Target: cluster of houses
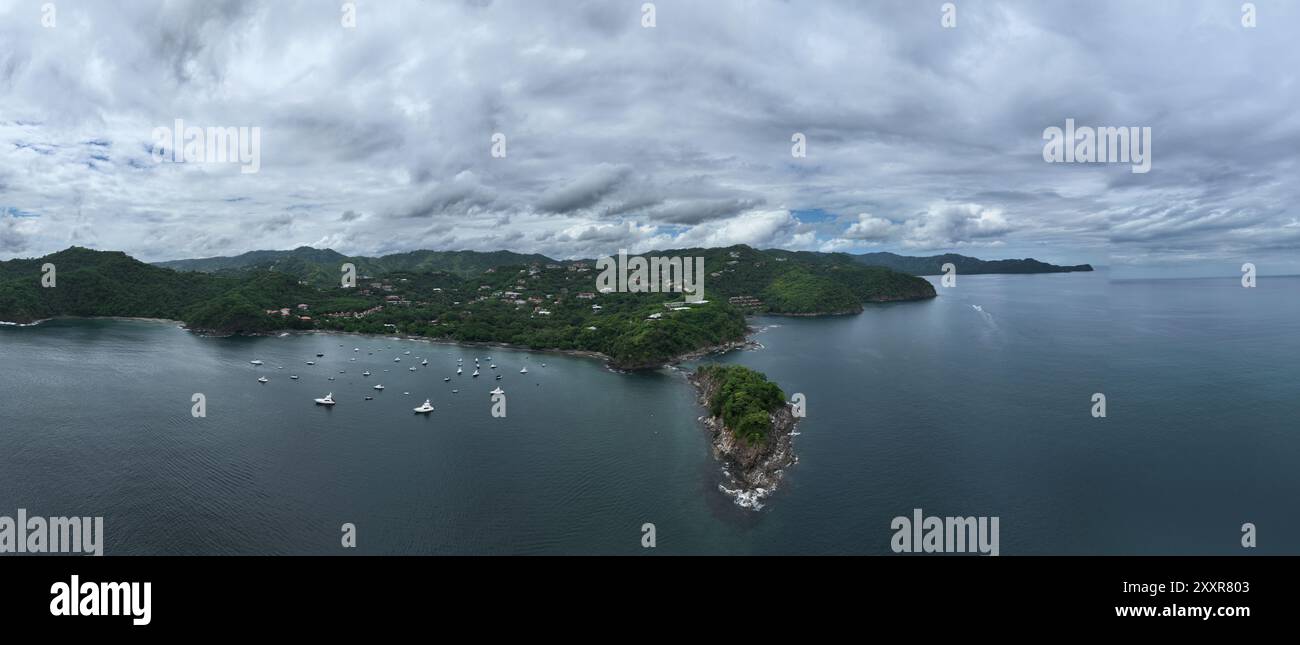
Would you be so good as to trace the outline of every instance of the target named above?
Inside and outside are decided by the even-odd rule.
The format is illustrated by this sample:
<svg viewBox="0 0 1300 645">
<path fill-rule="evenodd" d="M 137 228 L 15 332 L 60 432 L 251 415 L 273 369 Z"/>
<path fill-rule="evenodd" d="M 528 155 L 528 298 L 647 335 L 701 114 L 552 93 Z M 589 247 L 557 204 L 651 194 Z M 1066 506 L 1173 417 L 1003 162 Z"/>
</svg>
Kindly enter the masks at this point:
<svg viewBox="0 0 1300 645">
<path fill-rule="evenodd" d="M 362 311 L 354 311 L 334 312 L 327 314 L 328 317 L 333 318 L 363 318 L 367 316 L 383 310 L 383 305 L 378 305 Z"/>
<path fill-rule="evenodd" d="M 277 315 L 283 318 L 287 318 L 294 314 L 295 309 L 287 308 L 269 309 L 265 310 L 266 314 L 274 316 Z M 312 321 L 311 317 L 304 314 L 309 310 L 309 305 L 305 304 L 297 304 L 296 310 L 302 313 L 297 314 L 297 319 L 304 321 Z"/>
<path fill-rule="evenodd" d="M 728 302 L 733 305 L 744 308 L 762 307 L 763 303 L 758 299 L 752 296 L 744 295 L 728 298 Z"/>
</svg>

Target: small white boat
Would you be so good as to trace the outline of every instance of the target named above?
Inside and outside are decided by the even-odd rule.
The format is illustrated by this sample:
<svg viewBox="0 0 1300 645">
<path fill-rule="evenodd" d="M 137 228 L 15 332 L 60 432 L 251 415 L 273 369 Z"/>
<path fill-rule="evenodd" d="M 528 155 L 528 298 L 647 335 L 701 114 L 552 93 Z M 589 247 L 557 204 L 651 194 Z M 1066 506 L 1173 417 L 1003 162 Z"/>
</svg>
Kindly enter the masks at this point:
<svg viewBox="0 0 1300 645">
<path fill-rule="evenodd" d="M 260 366 L 264 364 L 263 361 L 259 360 L 253 360 L 249 363 L 256 366 Z"/>
<path fill-rule="evenodd" d="M 413 366 L 409 368 L 409 371 L 414 372 L 415 372 L 417 368 Z"/>
<path fill-rule="evenodd" d="M 412 353 L 408 350 L 404 352 L 404 355 L 409 355 Z"/>
<path fill-rule="evenodd" d="M 290 378 L 292 380 L 298 380 L 299 377 L 296 375 L 291 375 Z"/>
<path fill-rule="evenodd" d="M 330 381 L 334 381 L 335 379 L 335 377 L 328 377 L 329 382 Z"/>
<path fill-rule="evenodd" d="M 451 380 L 450 377 L 445 377 L 444 380 L 444 382 L 449 382 Z"/>
<path fill-rule="evenodd" d="M 459 390 L 457 389 L 453 389 L 452 392 L 454 394 L 459 392 Z"/>
<path fill-rule="evenodd" d="M 430 413 L 434 410 L 434 406 L 431 405 L 431 401 L 427 399 L 421 406 L 414 408 L 414 412 L 424 414 Z"/>
<path fill-rule="evenodd" d="M 501 380 L 502 378 L 503 377 L 499 374 L 494 378 L 497 380 Z"/>
<path fill-rule="evenodd" d="M 385 387 L 381 384 L 378 384 L 373 387 L 373 389 L 382 391 Z"/>
<path fill-rule="evenodd" d="M 490 369 L 496 369 L 497 366 L 495 364 L 491 364 L 490 367 Z"/>
<path fill-rule="evenodd" d="M 362 375 L 367 377 L 371 375 L 371 372 L 367 371 L 364 371 Z"/>
<path fill-rule="evenodd" d="M 323 405 L 334 405 L 335 403 L 332 397 L 332 393 L 328 393 L 324 398 L 318 398 L 314 400 L 316 404 Z"/>
<path fill-rule="evenodd" d="M 353 352 L 359 352 L 359 348 L 354 348 Z"/>
<path fill-rule="evenodd" d="M 462 374 L 463 371 L 459 366 L 455 374 L 459 375 Z"/>
<path fill-rule="evenodd" d="M 478 377 L 479 375 L 479 371 L 476 369 L 474 373 L 471 375 L 474 377 Z"/>
<path fill-rule="evenodd" d="M 428 364 L 428 363 L 427 359 L 425 359 L 421 361 L 421 365 L 423 366 L 427 366 Z"/>
<path fill-rule="evenodd" d="M 521 374 L 525 374 L 528 373 L 526 366 L 522 368 L 521 368 L 520 372 Z"/>
<path fill-rule="evenodd" d="M 265 383 L 269 382 L 269 379 L 263 376 L 264 377 L 259 377 L 258 382 L 261 383 L 265 384 Z"/>
<path fill-rule="evenodd" d="M 317 364 L 313 361 L 307 361 L 306 364 L 309 365 L 314 365 Z"/>
<path fill-rule="evenodd" d="M 372 400 L 375 398 L 372 396 L 366 396 L 365 395 L 364 400 L 370 401 L 368 400 Z"/>
<path fill-rule="evenodd" d="M 400 362 L 401 360 L 401 358 L 399 357 L 395 357 L 394 362 Z"/>
<path fill-rule="evenodd" d="M 496 388 L 490 392 L 490 394 L 495 395 L 504 394 L 504 391 L 500 388 L 498 387 Z"/>
</svg>

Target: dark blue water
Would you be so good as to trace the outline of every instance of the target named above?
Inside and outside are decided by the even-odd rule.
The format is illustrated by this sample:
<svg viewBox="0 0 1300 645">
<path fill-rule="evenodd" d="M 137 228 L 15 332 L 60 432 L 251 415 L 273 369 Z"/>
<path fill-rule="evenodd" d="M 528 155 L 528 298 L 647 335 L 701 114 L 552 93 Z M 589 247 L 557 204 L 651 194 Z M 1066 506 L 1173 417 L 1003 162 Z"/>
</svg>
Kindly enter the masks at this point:
<svg viewBox="0 0 1300 645">
<path fill-rule="evenodd" d="M 1103 273 L 1030 276 L 964 276 L 932 302 L 879 305 L 851 318 L 755 318 L 763 348 L 710 359 L 752 366 L 809 402 L 795 445 L 800 461 L 761 511 L 741 509 L 717 489 L 720 476 L 697 418 L 702 412 L 680 370 L 621 375 L 585 358 L 332 334 L 223 339 L 197 337 L 166 323 L 97 320 L 53 321 L 34 328 L 0 327 L 0 514 L 103 515 L 106 554 L 640 553 L 642 523 L 655 523 L 659 553 L 889 553 L 890 519 L 919 507 L 928 514 L 999 516 L 1001 553 L 1239 553 L 1240 524 L 1257 524 L 1260 552 L 1300 552 L 1300 522 L 1291 503 L 1300 491 L 1296 388 L 1300 278 L 1271 278 L 1246 291 L 1235 280 L 1110 282 Z M 500 385 L 507 394 L 507 418 L 492 418 L 489 390 Z M 499 367 L 471 380 L 473 358 L 490 355 Z M 340 526 L 357 525 L 358 549 L 340 548 Z M 1090 416 L 1094 391 L 1108 396 L 1108 418 Z M 207 418 L 190 416 L 195 392 L 207 396 Z M 340 403 L 330 410 L 311 402 L 331 390 Z M 438 409 L 426 417 L 411 412 L 427 397 Z M 467 374 L 445 383 L 462 356 Z M 431 365 L 409 373 L 418 355 Z"/>
</svg>

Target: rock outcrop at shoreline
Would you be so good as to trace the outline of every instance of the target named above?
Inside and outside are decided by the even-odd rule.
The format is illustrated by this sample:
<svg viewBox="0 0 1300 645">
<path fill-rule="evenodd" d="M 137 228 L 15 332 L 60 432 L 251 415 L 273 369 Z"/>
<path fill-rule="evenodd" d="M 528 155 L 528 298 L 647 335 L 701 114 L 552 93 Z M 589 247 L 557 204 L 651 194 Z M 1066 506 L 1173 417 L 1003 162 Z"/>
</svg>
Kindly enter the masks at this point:
<svg viewBox="0 0 1300 645">
<path fill-rule="evenodd" d="M 784 401 L 784 394 L 759 373 L 737 366 L 705 366 L 690 375 L 689 380 L 697 389 L 700 401 L 710 412 L 700 419 L 709 433 L 711 448 L 714 456 L 722 465 L 727 481 L 719 486 L 720 491 L 732 497 L 739 506 L 759 510 L 764 502 L 779 486 L 787 469 L 798 461 L 792 446 L 797 421 L 790 404 Z M 754 433 L 753 425 L 758 420 L 752 415 L 744 429 L 729 427 L 721 414 L 714 413 L 718 408 L 726 406 L 726 401 L 718 399 L 734 395 L 735 386 L 727 386 L 724 382 L 735 377 L 734 370 L 743 370 L 740 376 L 756 383 L 770 386 L 780 398 L 779 402 L 768 395 L 763 413 L 766 418 L 762 434 Z"/>
</svg>

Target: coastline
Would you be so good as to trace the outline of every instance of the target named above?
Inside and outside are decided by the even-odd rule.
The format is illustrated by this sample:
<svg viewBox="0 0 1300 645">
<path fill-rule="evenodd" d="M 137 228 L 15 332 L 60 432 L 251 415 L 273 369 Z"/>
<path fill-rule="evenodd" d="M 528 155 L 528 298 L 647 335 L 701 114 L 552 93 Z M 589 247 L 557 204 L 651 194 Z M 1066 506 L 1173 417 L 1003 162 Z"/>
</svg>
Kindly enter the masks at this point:
<svg viewBox="0 0 1300 645">
<path fill-rule="evenodd" d="M 47 322 L 59 320 L 112 320 L 146 322 L 175 324 L 184 327 L 184 322 L 179 320 L 161 318 L 122 316 L 55 316 L 48 318 L 38 319 L 28 323 L 23 323 L 8 321 L 0 321 L 0 326 L 25 327 L 35 327 Z"/>
<path fill-rule="evenodd" d="M 14 323 L 0 320 L 0 326 L 35 327 L 43 323 L 56 320 L 113 320 L 173 324 L 188 332 L 205 337 L 222 338 L 244 335 L 254 337 L 277 337 L 283 334 L 303 335 L 318 334 L 415 341 L 464 347 L 493 347 L 533 353 L 554 354 L 601 360 L 612 370 L 624 372 L 658 369 L 709 355 L 724 353 L 738 349 L 757 348 L 762 346 L 751 338 L 758 331 L 748 325 L 742 339 L 695 349 L 669 358 L 662 363 L 631 366 L 621 366 L 609 355 L 592 350 L 585 350 L 550 348 L 538 348 L 496 341 L 463 341 L 399 334 L 378 334 L 318 329 L 284 329 L 250 334 L 228 333 L 187 327 L 184 321 L 160 318 L 117 316 L 56 316 L 27 323 Z"/>
</svg>

